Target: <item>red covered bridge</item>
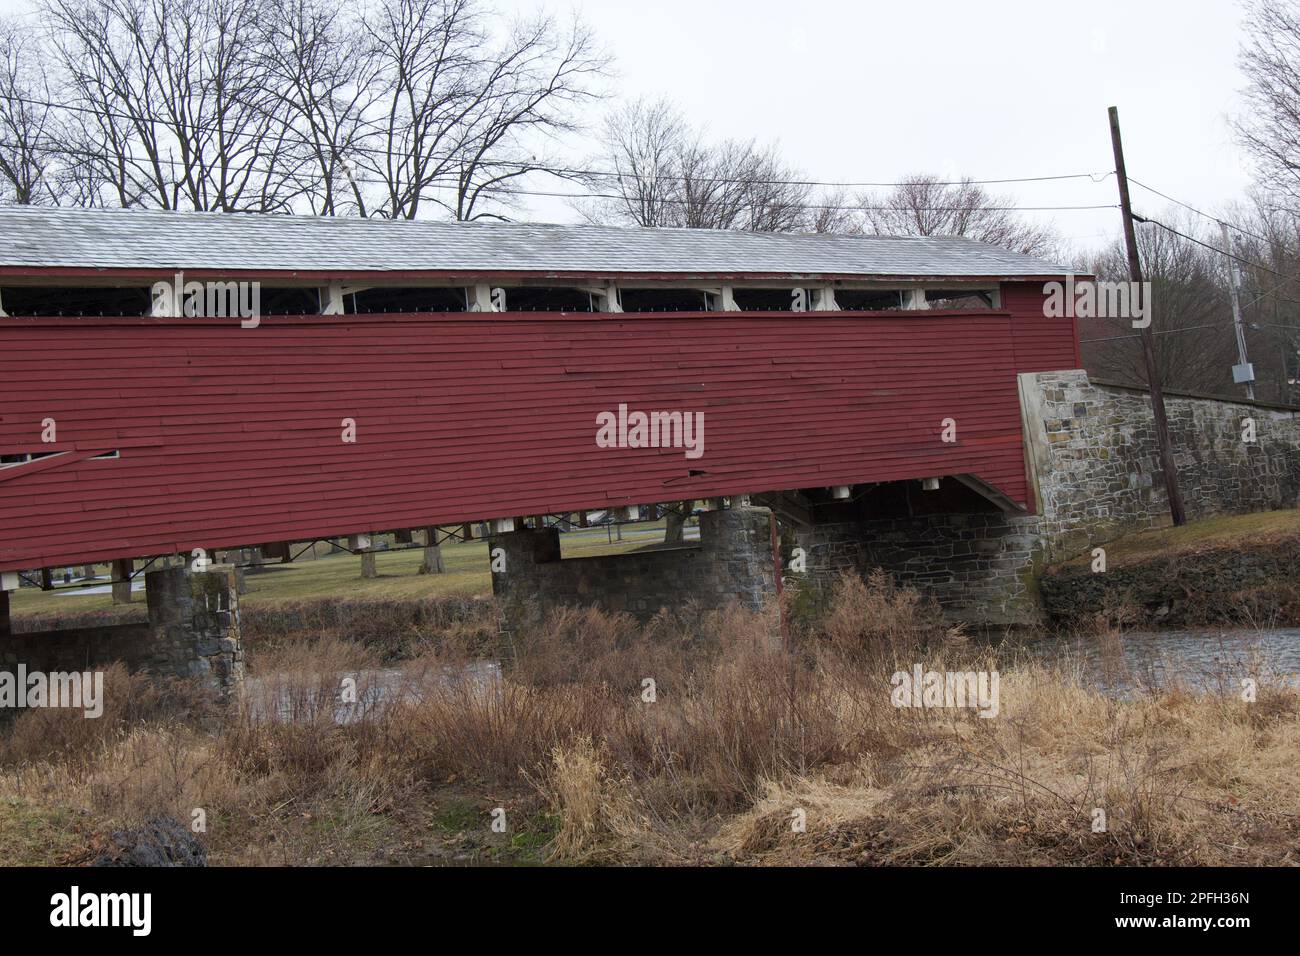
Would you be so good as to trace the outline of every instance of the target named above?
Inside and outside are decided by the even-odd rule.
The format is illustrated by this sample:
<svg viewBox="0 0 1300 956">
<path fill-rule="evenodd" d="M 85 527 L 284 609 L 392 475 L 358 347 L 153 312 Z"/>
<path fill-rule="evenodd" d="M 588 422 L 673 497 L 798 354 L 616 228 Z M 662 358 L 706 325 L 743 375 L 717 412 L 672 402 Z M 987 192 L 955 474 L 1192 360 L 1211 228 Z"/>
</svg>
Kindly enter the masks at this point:
<svg viewBox="0 0 1300 956">
<path fill-rule="evenodd" d="M 0 219 L 0 572 L 644 503 L 956 476 L 1008 510 L 1030 510 L 1016 374 L 1080 366 L 1074 321 L 1043 316 L 1043 283 L 1066 274 L 1063 267 L 962 239 L 755 235 L 712 231 L 353 220 L 116 210 L 6 208 Z M 598 447 L 597 416 L 620 408 L 704 414 L 703 454 L 688 458 L 681 447 Z M 153 285 L 180 273 L 184 283 L 256 282 L 261 315 L 252 320 L 184 314 L 197 301 Z"/>
</svg>

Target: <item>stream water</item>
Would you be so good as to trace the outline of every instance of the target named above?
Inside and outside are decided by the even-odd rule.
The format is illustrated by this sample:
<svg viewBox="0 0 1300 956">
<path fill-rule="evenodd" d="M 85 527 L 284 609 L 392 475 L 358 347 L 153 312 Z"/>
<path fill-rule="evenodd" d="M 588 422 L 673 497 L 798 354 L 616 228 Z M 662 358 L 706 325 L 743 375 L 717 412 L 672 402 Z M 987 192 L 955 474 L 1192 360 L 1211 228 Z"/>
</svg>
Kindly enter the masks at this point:
<svg viewBox="0 0 1300 956">
<path fill-rule="evenodd" d="M 1098 636 L 1071 639 L 1051 638 L 1030 644 L 1026 650 L 1045 661 L 1062 664 L 1076 671 L 1084 682 L 1115 696 L 1125 696 L 1137 688 L 1166 687 L 1178 684 L 1194 689 L 1240 692 L 1242 679 L 1283 681 L 1300 686 L 1300 628 L 1265 628 L 1261 629 L 1132 632 L 1112 637 Z"/>
<path fill-rule="evenodd" d="M 266 678 L 251 676 L 244 681 L 241 692 L 246 708 L 257 719 L 287 722 L 311 721 L 332 712 L 333 720 L 340 724 L 354 723 L 396 701 L 417 701 L 427 693 L 453 691 L 460 694 L 475 695 L 485 693 L 496 685 L 502 671 L 496 661 L 478 661 L 459 669 L 435 669 L 413 670 L 394 668 L 368 669 L 342 675 L 337 683 L 324 678 L 303 680 L 276 675 Z"/>
<path fill-rule="evenodd" d="M 1060 665 L 1077 674 L 1085 685 L 1094 686 L 1110 696 L 1125 697 L 1142 688 L 1167 688 L 1178 685 L 1195 690 L 1240 693 L 1243 679 L 1286 682 L 1300 687 L 1300 628 L 1137 632 L 1112 637 L 1048 638 L 1023 645 L 1022 654 L 1047 663 Z M 396 700 L 417 700 L 426 693 L 449 691 L 471 695 L 484 694 L 496 686 L 502 670 L 496 661 L 479 661 L 457 671 L 428 669 L 421 671 L 393 668 L 366 670 L 347 676 L 353 683 L 346 688 L 324 681 L 306 690 L 299 684 L 250 676 L 243 684 L 244 699 L 254 714 L 264 719 L 293 722 L 316 719 L 331 712 L 336 723 L 352 723 Z"/>
</svg>

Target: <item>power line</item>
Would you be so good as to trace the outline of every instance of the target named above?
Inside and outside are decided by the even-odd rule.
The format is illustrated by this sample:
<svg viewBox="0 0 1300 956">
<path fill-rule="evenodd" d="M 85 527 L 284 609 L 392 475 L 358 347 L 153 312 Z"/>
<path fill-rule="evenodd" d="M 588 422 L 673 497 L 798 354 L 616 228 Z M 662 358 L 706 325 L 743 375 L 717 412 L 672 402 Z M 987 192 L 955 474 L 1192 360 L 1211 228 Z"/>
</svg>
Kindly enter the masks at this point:
<svg viewBox="0 0 1300 956">
<path fill-rule="evenodd" d="M 545 198 L 586 199 L 599 199 L 625 202 L 634 201 L 631 197 L 616 193 L 580 192 L 563 192 L 494 185 L 489 184 L 473 188 L 470 192 Z M 788 208 L 815 211 L 887 211 L 894 207 L 865 204 L 800 203 L 780 203 Z M 1026 212 L 1051 211 L 1084 211 L 1116 208 L 1115 204 L 1048 206 L 986 206 L 981 208 L 990 211 Z M 25 149 L 55 154 L 77 155 L 85 158 L 102 159 L 103 155 L 93 151 L 53 146 L 33 145 L 22 147 L 12 143 L 0 141 L 0 148 Z M 138 166 L 161 165 L 188 168 L 188 164 L 170 158 L 144 159 L 127 154 L 120 157 L 127 162 Z M 908 207 L 910 211 L 933 212 L 963 212 L 967 207 L 959 206 Z M 388 185 L 385 180 L 351 174 L 349 180 L 370 185 Z M 460 188 L 456 183 L 435 181 L 425 183 L 426 188 L 448 190 Z M 654 200 L 656 203 L 689 206 L 693 200 L 665 197 Z"/>
<path fill-rule="evenodd" d="M 1225 327 L 1221 322 L 1192 327 L 1184 327 L 1161 330 L 1153 330 L 1152 334 L 1159 335 Z M 1081 340 L 1079 344 L 1085 344 L 1121 340 L 1141 337 L 1141 332 L 1123 335 Z"/>
<path fill-rule="evenodd" d="M 1276 283 L 1272 285 L 1267 289 L 1261 291 L 1255 292 L 1254 297 L 1247 305 L 1247 307 L 1253 307 L 1259 300 L 1265 296 L 1271 296 L 1282 301 L 1293 302 L 1298 301 L 1275 295 L 1276 291 L 1282 287 L 1293 282 L 1297 281 L 1300 277 L 1295 278 L 1283 278 L 1281 282 Z"/>
<path fill-rule="evenodd" d="M 797 179 L 739 179 L 723 177 L 692 177 L 657 173 L 648 177 L 610 170 L 580 169 L 559 167 L 546 169 L 541 171 L 567 176 L 612 179 L 617 181 L 666 180 L 679 182 L 702 181 L 707 183 L 801 186 L 836 189 L 843 188 L 878 188 L 920 185 L 935 186 L 992 185 L 1085 179 L 1098 183 L 1114 172 L 1062 174 L 1058 175 L 985 179 L 937 180 L 915 180 L 895 182 L 801 180 Z M 495 165 L 527 167 L 531 164 L 500 162 Z"/>
<path fill-rule="evenodd" d="M 1271 244 L 1271 240 L 1253 233 L 1232 222 L 1228 222 L 1219 217 L 1213 216 L 1189 204 L 1145 184 L 1130 176 L 1129 181 L 1138 186 L 1173 203 L 1216 223 L 1224 222 L 1239 232 L 1263 242 Z"/>
<path fill-rule="evenodd" d="M 1295 279 L 1261 264 L 1254 262 L 1205 242 L 1166 225 L 1150 217 L 1140 217 L 1134 214 L 1134 219 L 1144 223 L 1150 223 L 1207 249 L 1215 252 L 1244 264 L 1279 277 L 1288 282 Z"/>
<path fill-rule="evenodd" d="M 1300 299 L 1294 299 L 1277 295 L 1273 291 L 1266 290 L 1256 293 L 1254 298 L 1245 306 L 1248 308 L 1253 307 L 1261 297 L 1268 296 L 1282 302 L 1300 305 Z"/>
<path fill-rule="evenodd" d="M 882 188 L 915 185 L 915 181 L 826 181 L 806 179 L 740 179 L 724 177 L 699 177 L 697 181 L 721 184 L 782 185 L 827 188 Z M 73 105 L 10 94 L 3 99 L 28 105 L 100 116 L 110 116 L 131 122 L 163 127 L 174 134 L 177 128 L 171 121 L 153 116 L 139 116 L 106 108 Z M 933 181 L 925 184 L 940 186 L 969 185 L 990 185 L 1087 179 L 1096 184 L 1114 174 L 1112 169 L 1103 171 L 1037 176 Z M 517 161 L 493 160 L 489 165 L 551 173 L 560 176 L 602 178 L 618 180 L 641 180 L 641 176 L 616 171 L 573 167 L 539 167 L 535 164 Z M 417 153 L 354 144 L 344 147 L 311 139 L 290 126 L 294 139 L 300 144 L 317 148 L 324 147 L 344 161 L 340 153 L 359 153 L 404 159 L 421 158 Z M 263 134 L 187 123 L 183 129 L 195 132 L 261 138 Z M 650 178 L 683 182 L 692 181 L 694 177 L 665 174 L 657 174 Z M 373 128 L 376 121 L 366 121 Z M 1071 207 L 1041 207 L 1047 209 Z"/>
<path fill-rule="evenodd" d="M 482 187 L 498 192 L 528 196 L 558 198 L 589 199 L 600 199 L 635 202 L 634 198 L 619 194 L 607 193 L 568 193 L 520 189 L 515 187 Z M 1115 204 L 1100 204 L 1096 205 L 1050 206 L 981 206 L 982 210 L 1023 212 L 1042 211 L 1075 211 L 1109 209 L 1117 208 Z M 894 208 L 890 206 L 851 204 L 779 203 L 786 207 L 822 211 L 840 210 L 859 211 L 887 211 Z M 918 207 L 909 205 L 908 211 L 941 212 L 965 212 L 968 207 L 956 206 Z M 688 199 L 659 198 L 654 203 L 668 203 L 676 205 L 691 205 L 693 201 Z"/>
<path fill-rule="evenodd" d="M 1147 218 L 1142 221 L 1151 223 L 1211 250 L 1245 264 L 1279 277 L 1282 281 L 1271 286 L 1266 290 L 1256 292 L 1247 307 L 1253 307 L 1263 296 L 1271 296 L 1280 300 L 1293 303 L 1298 301 L 1275 295 L 1275 291 L 1285 285 L 1300 280 L 1300 276 L 1287 276 L 1259 263 L 1256 263 L 1187 235 L 1154 219 Z M 1130 176 L 1129 181 L 1148 191 L 1209 220 L 1229 226 L 1242 234 L 1269 244 L 1273 241 L 1243 228 L 1237 224 L 1211 215 L 1168 194 L 1147 185 Z"/>
<path fill-rule="evenodd" d="M 1170 334 L 1210 329 L 1223 329 L 1227 327 L 1224 323 L 1213 323 L 1209 324 L 1190 327 L 1184 327 L 1161 330 L 1155 330 L 1152 334 L 1159 335 Z M 1141 337 L 1139 333 L 1128 334 L 1090 339 L 1081 339 L 1079 344 L 1087 344 L 1123 340 Z M 1284 329 L 1296 333 L 1300 333 L 1300 326 L 1288 326 L 1272 323 L 1248 322 L 1247 325 L 1252 328 L 1263 327 Z"/>
</svg>

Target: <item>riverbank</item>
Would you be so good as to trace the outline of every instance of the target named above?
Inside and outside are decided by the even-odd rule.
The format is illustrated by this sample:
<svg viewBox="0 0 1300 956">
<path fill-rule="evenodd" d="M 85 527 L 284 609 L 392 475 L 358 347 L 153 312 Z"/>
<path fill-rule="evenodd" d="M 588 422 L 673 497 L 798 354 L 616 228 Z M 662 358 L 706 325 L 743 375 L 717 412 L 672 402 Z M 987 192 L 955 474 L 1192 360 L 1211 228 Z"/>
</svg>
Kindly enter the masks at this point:
<svg viewBox="0 0 1300 956">
<path fill-rule="evenodd" d="M 1075 626 L 1099 619 L 1125 627 L 1265 626 L 1272 627 L 1300 626 L 1300 508 L 1278 511 L 1203 519 L 1183 526 L 1130 535 L 1102 546 L 1099 553 L 1089 553 L 1047 569 L 1038 582 L 1049 617 L 1057 626 Z"/>
<path fill-rule="evenodd" d="M 1050 662 L 1011 641 L 991 648 L 941 628 L 913 592 L 893 588 L 880 576 L 869 583 L 844 581 L 824 622 L 778 649 L 763 639 L 769 623 L 740 613 L 668 617 L 645 627 L 597 612 L 561 612 L 506 644 L 484 649 L 481 634 L 431 633 L 414 658 L 386 668 L 380 649 L 333 635 L 289 635 L 249 652 L 255 693 L 268 696 L 220 713 L 192 686 L 156 686 L 117 670 L 110 673 L 105 717 L 88 721 L 65 711 L 28 711 L 0 729 L 0 857 L 4 862 L 75 863 L 94 859 L 115 831 L 166 815 L 187 824 L 202 810 L 202 840 L 212 865 L 495 864 L 1166 864 L 1283 865 L 1300 860 L 1300 698 L 1295 687 L 1262 674 L 1248 701 L 1238 685 L 1201 690 L 1170 673 L 1121 700 L 1103 694 L 1068 663 Z M 940 674 L 998 675 L 993 706 L 899 706 L 897 674 L 917 669 Z M 337 720 L 346 680 L 381 668 L 402 687 Z M 499 679 L 468 666 L 487 651 L 503 664 Z"/>
</svg>

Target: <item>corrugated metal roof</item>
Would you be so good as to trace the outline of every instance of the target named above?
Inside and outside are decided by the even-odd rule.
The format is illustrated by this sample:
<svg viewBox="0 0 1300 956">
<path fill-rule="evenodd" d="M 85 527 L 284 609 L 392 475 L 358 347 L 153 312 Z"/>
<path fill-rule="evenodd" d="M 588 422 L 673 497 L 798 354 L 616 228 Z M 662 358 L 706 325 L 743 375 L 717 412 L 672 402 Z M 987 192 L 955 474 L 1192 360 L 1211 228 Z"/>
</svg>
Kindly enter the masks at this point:
<svg viewBox="0 0 1300 956">
<path fill-rule="evenodd" d="M 1021 277 L 1067 274 L 1066 267 L 968 239 L 956 238 L 759 234 L 734 231 L 480 222 L 470 223 L 114 209 L 84 209 L 11 206 L 0 208 L 0 267 L 228 270 L 514 272 L 601 274 L 748 274 L 919 277 Z"/>
</svg>

